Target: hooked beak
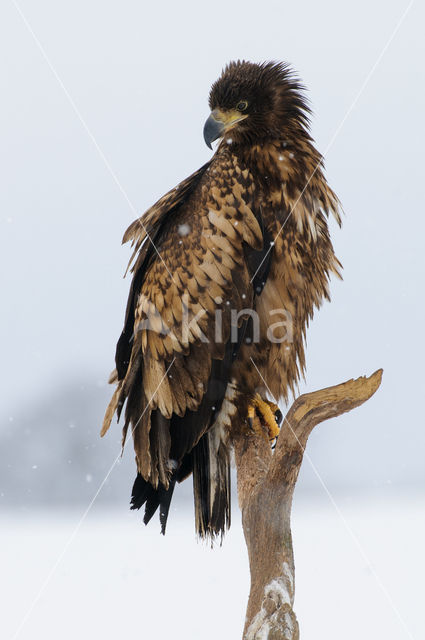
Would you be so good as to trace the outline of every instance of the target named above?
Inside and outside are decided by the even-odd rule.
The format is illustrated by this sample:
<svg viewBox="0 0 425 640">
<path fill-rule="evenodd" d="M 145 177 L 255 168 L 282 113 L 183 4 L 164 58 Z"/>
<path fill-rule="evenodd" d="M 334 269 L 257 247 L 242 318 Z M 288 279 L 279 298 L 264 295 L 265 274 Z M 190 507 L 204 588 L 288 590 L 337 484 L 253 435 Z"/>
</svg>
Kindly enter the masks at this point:
<svg viewBox="0 0 425 640">
<path fill-rule="evenodd" d="M 225 129 L 225 125 L 222 119 L 219 119 L 219 113 L 216 108 L 210 115 L 206 121 L 204 126 L 203 133 L 205 142 L 210 149 L 212 149 L 211 143 L 219 138 L 223 134 Z"/>
<path fill-rule="evenodd" d="M 203 133 L 205 142 L 210 149 L 212 149 L 211 143 L 221 137 L 225 131 L 229 129 L 238 122 L 246 118 L 248 116 L 242 114 L 238 111 L 234 110 L 228 111 L 223 111 L 217 108 L 213 110 L 205 123 Z"/>
</svg>

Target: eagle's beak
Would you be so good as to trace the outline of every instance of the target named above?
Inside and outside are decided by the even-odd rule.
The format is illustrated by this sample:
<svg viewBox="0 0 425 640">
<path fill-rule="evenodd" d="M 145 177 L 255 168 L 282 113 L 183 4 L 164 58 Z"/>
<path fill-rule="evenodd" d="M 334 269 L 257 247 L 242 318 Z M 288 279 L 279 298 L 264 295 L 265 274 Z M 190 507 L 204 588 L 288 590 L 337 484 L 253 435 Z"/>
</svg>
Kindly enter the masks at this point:
<svg viewBox="0 0 425 640">
<path fill-rule="evenodd" d="M 211 143 L 221 137 L 225 131 L 229 129 L 239 122 L 247 117 L 246 115 L 242 115 L 240 111 L 234 110 L 227 110 L 223 111 L 217 108 L 216 107 L 211 113 L 204 126 L 203 135 L 204 133 L 204 139 L 208 147 L 212 149 Z"/>
<path fill-rule="evenodd" d="M 223 119 L 219 110 L 215 109 L 210 115 L 206 121 L 204 126 L 203 133 L 205 142 L 210 149 L 212 149 L 211 143 L 219 138 L 223 133 L 226 127 Z"/>
</svg>

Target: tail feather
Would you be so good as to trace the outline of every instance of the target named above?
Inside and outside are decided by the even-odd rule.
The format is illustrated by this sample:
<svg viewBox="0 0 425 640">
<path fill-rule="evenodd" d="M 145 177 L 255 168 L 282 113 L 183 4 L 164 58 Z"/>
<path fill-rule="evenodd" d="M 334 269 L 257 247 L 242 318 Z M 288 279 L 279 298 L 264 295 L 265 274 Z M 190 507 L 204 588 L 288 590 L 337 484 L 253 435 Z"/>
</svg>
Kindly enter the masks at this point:
<svg viewBox="0 0 425 640">
<path fill-rule="evenodd" d="M 214 541 L 219 535 L 222 540 L 226 530 L 230 527 L 231 513 L 230 478 L 230 464 L 228 447 L 222 439 L 219 427 L 212 427 L 199 441 L 193 449 L 173 472 L 169 480 L 168 489 L 160 481 L 156 488 L 139 473 L 136 478 L 133 486 L 131 500 L 131 509 L 139 509 L 144 506 L 144 523 L 148 524 L 159 507 L 161 533 L 165 534 L 168 515 L 171 501 L 176 481 L 183 481 L 192 471 L 193 479 L 196 531 L 201 538 L 208 538 Z"/>
<path fill-rule="evenodd" d="M 219 428 L 214 428 L 203 436 L 192 452 L 193 462 L 193 477 L 195 512 L 196 530 L 200 537 L 214 539 L 220 535 L 222 539 L 226 530 L 230 527 L 231 515 L 230 474 L 230 465 L 228 449 L 222 441 L 220 435 Z"/>
<path fill-rule="evenodd" d="M 176 480 L 174 478 L 170 478 L 168 490 L 159 483 L 158 488 L 154 488 L 149 482 L 145 481 L 141 474 L 138 474 L 133 486 L 131 500 L 131 509 L 139 509 L 145 504 L 145 509 L 143 521 L 147 525 L 159 507 L 160 514 L 161 534 L 165 534 L 169 510 Z"/>
</svg>

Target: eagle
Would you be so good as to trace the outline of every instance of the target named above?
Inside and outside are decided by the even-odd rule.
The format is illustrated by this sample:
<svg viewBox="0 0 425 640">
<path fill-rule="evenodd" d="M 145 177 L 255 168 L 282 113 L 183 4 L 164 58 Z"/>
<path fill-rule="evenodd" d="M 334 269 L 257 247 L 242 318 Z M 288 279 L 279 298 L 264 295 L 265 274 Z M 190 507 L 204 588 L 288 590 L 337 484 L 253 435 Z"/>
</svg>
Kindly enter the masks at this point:
<svg viewBox="0 0 425 640">
<path fill-rule="evenodd" d="M 105 434 L 115 413 L 119 419 L 124 408 L 123 447 L 129 427 L 133 438 L 137 470 L 131 498 L 131 509 L 144 508 L 144 523 L 148 523 L 159 507 L 160 532 L 164 534 L 174 487 L 192 474 L 197 535 L 214 540 L 230 527 L 230 475 L 233 433 L 246 434 L 259 426 L 272 444 L 278 434 L 281 417 L 278 404 L 294 393 L 305 368 L 305 335 L 309 321 L 324 299 L 329 300 L 329 281 L 332 273 L 340 277 L 340 265 L 331 243 L 328 224 L 330 214 L 341 224 L 339 200 L 326 182 L 322 155 L 315 149 L 309 130 L 311 112 L 301 83 L 289 64 L 278 62 L 256 63 L 232 60 L 212 86 L 209 96 L 210 113 L 203 130 L 206 145 L 219 141 L 210 160 L 164 196 L 128 227 L 122 242 L 132 242 L 133 251 L 129 266 L 132 276 L 123 330 L 116 346 L 116 367 L 109 380 L 117 385 L 105 414 L 101 435 Z"/>
</svg>

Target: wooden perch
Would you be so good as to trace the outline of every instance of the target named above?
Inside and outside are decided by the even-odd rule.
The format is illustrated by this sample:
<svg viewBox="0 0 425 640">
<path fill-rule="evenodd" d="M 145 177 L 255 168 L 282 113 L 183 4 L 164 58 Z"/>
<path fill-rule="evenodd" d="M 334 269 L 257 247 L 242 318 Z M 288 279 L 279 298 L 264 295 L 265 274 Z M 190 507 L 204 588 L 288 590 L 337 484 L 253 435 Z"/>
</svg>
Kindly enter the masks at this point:
<svg viewBox="0 0 425 640">
<path fill-rule="evenodd" d="M 351 410 L 368 400 L 380 386 L 382 375 L 381 368 L 369 377 L 361 377 L 338 385 L 302 395 L 296 399 L 285 417 L 274 453 L 266 438 L 254 433 L 233 436 L 238 480 L 238 494 L 245 538 L 248 550 L 251 576 L 251 586 L 243 636 L 243 640 L 299 640 L 298 623 L 293 609 L 294 595 L 294 565 L 290 519 L 293 494 L 308 438 L 312 430 L 318 423 Z"/>
</svg>

